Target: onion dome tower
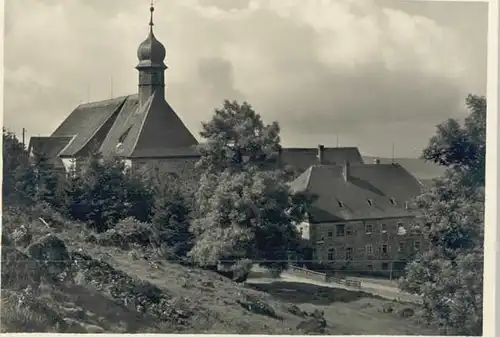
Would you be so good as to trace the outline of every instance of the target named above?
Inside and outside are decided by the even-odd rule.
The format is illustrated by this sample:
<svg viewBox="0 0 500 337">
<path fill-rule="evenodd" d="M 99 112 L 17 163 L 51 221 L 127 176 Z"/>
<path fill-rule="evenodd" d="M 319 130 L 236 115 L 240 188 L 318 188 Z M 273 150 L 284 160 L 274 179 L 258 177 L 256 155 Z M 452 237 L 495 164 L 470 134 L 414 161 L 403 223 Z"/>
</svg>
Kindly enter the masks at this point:
<svg viewBox="0 0 500 337">
<path fill-rule="evenodd" d="M 167 68 L 164 62 L 166 55 L 166 50 L 163 44 L 157 40 L 153 32 L 153 18 L 154 8 L 152 4 L 150 10 L 149 35 L 139 46 L 137 52 L 139 63 L 136 67 L 139 73 L 139 104 L 142 106 L 154 92 L 164 97 L 165 93 L 165 88 L 164 73 Z"/>
</svg>

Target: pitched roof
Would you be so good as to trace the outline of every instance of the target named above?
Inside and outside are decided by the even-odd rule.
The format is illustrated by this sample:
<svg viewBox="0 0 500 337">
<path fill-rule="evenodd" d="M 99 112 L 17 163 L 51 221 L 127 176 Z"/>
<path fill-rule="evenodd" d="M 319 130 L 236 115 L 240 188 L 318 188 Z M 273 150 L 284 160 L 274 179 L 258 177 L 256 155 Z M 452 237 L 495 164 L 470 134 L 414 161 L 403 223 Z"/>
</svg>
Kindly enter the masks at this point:
<svg viewBox="0 0 500 337">
<path fill-rule="evenodd" d="M 199 144 L 194 137 L 168 103 L 160 96 L 154 93 L 141 108 L 139 105 L 136 97 L 129 100 L 119 114 L 101 146 L 101 152 L 105 155 L 112 154 L 130 158 L 138 158 L 145 157 L 150 158 L 159 157 L 198 156 L 195 147 Z"/>
<path fill-rule="evenodd" d="M 55 167 L 60 168 L 64 167 L 61 160 L 58 157 L 59 153 L 70 143 L 73 137 L 31 137 L 28 148 L 28 153 L 35 155 L 43 156 L 49 160 Z"/>
<path fill-rule="evenodd" d="M 280 155 L 281 160 L 285 165 L 289 165 L 297 170 L 301 172 L 318 163 L 318 148 L 283 148 Z M 330 165 L 341 165 L 346 161 L 355 165 L 364 163 L 363 159 L 357 147 L 337 147 L 335 148 L 324 148 L 323 157 L 323 163 Z"/>
<path fill-rule="evenodd" d="M 50 137 L 74 137 L 70 144 L 60 154 L 60 156 L 75 156 L 88 144 L 95 139 L 96 135 L 103 127 L 114 119 L 123 106 L 128 96 L 122 97 L 79 105 L 63 122 L 53 133 Z"/>
<path fill-rule="evenodd" d="M 311 222 L 331 222 L 347 220 L 377 219 L 412 216 L 411 212 L 405 209 L 405 203 L 421 193 L 421 188 L 419 183 L 411 174 L 398 164 L 364 164 L 350 166 L 347 181 L 343 175 L 343 165 L 314 165 L 309 168 L 290 184 L 293 191 L 308 191 L 318 197 L 308 212 Z"/>
<path fill-rule="evenodd" d="M 427 161 L 423 159 L 413 158 L 394 158 L 394 159 L 363 156 L 364 161 L 367 163 L 372 163 L 376 160 L 383 164 L 386 164 L 394 162 L 399 164 L 402 166 L 419 180 L 425 180 L 437 178 L 443 176 L 446 168 L 438 165 L 432 162 Z"/>
</svg>

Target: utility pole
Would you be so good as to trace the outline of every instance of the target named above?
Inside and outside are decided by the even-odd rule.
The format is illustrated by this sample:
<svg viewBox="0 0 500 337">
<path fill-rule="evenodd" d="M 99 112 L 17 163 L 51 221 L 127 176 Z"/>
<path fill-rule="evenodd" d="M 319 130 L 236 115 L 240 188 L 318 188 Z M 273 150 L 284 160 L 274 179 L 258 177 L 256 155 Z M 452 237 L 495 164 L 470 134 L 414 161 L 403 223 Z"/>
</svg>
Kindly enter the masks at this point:
<svg viewBox="0 0 500 337">
<path fill-rule="evenodd" d="M 395 156 L 395 145 L 393 141 L 392 146 L 392 164 L 394 164 Z"/>
<path fill-rule="evenodd" d="M 25 138 L 26 130 L 23 126 L 22 131 L 22 144 L 24 150 L 25 148 Z"/>
</svg>

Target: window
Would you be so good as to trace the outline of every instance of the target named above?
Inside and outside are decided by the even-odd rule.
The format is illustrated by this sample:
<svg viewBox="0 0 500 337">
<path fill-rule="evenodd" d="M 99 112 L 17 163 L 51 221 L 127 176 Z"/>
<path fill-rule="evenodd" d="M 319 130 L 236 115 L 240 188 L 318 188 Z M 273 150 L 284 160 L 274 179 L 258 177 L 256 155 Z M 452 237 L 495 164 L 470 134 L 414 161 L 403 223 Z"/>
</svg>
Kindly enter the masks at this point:
<svg viewBox="0 0 500 337">
<path fill-rule="evenodd" d="M 335 260 L 335 250 L 334 248 L 330 248 L 328 251 L 328 260 L 331 261 Z"/>
<path fill-rule="evenodd" d="M 388 248 L 387 244 L 383 244 L 381 247 L 381 250 L 382 254 L 387 254 L 388 252 Z"/>
<path fill-rule="evenodd" d="M 404 252 L 405 248 L 405 242 L 399 242 L 398 248 L 398 252 Z"/>
<path fill-rule="evenodd" d="M 333 237 L 333 232 L 332 231 L 328 231 L 327 236 L 329 237 Z"/>
<path fill-rule="evenodd" d="M 382 270 L 388 270 L 389 268 L 389 264 L 385 262 L 384 264 L 383 262 L 381 266 Z"/>
<path fill-rule="evenodd" d="M 371 199 L 367 199 L 368 204 L 371 206 L 373 205 L 373 200 Z"/>
<path fill-rule="evenodd" d="M 349 247 L 347 249 L 346 247 L 345 254 L 345 259 L 348 260 L 352 260 L 352 258 L 353 248 Z"/>
<path fill-rule="evenodd" d="M 367 244 L 365 247 L 365 251 L 367 256 L 372 256 L 373 254 L 373 248 L 371 244 Z"/>
<path fill-rule="evenodd" d="M 382 232 L 386 232 L 387 230 L 387 224 L 381 224 L 381 230 Z"/>
<path fill-rule="evenodd" d="M 321 244 L 324 243 L 324 237 L 320 237 L 318 241 L 317 240 L 317 244 Z"/>
<path fill-rule="evenodd" d="M 373 225 L 371 224 L 366 224 L 365 227 L 365 233 L 367 234 L 371 234 L 373 231 Z"/>
<path fill-rule="evenodd" d="M 414 244 L 414 249 L 417 251 L 419 251 L 421 247 L 421 242 L 419 241 L 415 241 Z"/>
<path fill-rule="evenodd" d="M 373 265 L 372 264 L 368 264 L 367 266 L 367 270 L 369 271 L 373 271 Z"/>
<path fill-rule="evenodd" d="M 346 226 L 346 235 L 349 236 L 353 235 L 352 227 L 350 226 Z"/>
<path fill-rule="evenodd" d="M 336 227 L 336 236 L 345 236 L 345 225 L 343 224 L 338 224 Z"/>
</svg>

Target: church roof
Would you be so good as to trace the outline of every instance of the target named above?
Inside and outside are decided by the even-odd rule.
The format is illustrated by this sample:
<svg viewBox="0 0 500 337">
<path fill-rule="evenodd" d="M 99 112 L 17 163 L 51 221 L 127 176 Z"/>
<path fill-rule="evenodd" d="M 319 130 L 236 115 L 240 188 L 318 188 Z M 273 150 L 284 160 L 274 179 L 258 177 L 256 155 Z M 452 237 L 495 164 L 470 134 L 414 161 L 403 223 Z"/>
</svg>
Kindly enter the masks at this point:
<svg viewBox="0 0 500 337">
<path fill-rule="evenodd" d="M 130 100 L 130 108 L 124 109 L 119 114 L 101 146 L 101 152 L 105 155 L 115 155 L 128 158 L 142 158 L 190 156 L 198 156 L 195 148 L 198 144 L 196 139 L 187 128 L 169 104 L 159 95 L 155 92 L 142 107 L 139 107 L 136 96 Z"/>
<path fill-rule="evenodd" d="M 102 101 L 79 105 L 63 122 L 54 132 L 50 138 L 68 139 L 67 146 L 60 151 L 59 156 L 64 157 L 74 157 L 84 154 L 83 150 L 95 145 L 99 146 L 99 151 L 105 156 L 114 155 L 127 158 L 137 158 L 141 157 L 156 158 L 187 156 L 197 156 L 196 147 L 198 143 L 196 139 L 186 127 L 169 104 L 161 96 L 153 94 L 143 107 L 139 107 L 138 94 Z M 49 143 L 56 144 L 55 140 Z"/>
<path fill-rule="evenodd" d="M 114 120 L 122 108 L 128 96 L 79 105 L 63 122 L 52 134 L 51 137 L 74 137 L 71 142 L 59 155 L 63 157 L 72 157 L 77 156 L 79 152 L 87 146 L 93 141 L 99 141 L 96 136 L 99 136 L 99 131 L 106 132 L 105 128 Z"/>
<path fill-rule="evenodd" d="M 306 191 L 318 197 L 309 211 L 310 221 L 315 223 L 351 220 L 380 219 L 412 216 L 413 214 L 405 208 L 406 202 L 421 194 L 421 187 L 419 183 L 411 174 L 398 164 L 364 164 L 360 165 L 350 165 L 348 179 L 344 178 L 342 165 L 314 165 L 309 168 L 290 184 L 293 191 Z"/>
<path fill-rule="evenodd" d="M 58 157 L 60 153 L 71 141 L 74 137 L 31 137 L 28 147 L 28 153 L 31 155 L 42 156 L 49 160 L 56 168 L 64 168 L 62 161 Z"/>
</svg>

